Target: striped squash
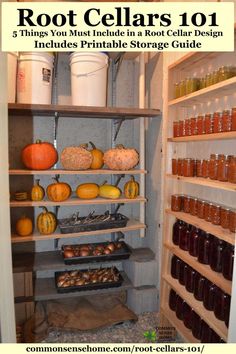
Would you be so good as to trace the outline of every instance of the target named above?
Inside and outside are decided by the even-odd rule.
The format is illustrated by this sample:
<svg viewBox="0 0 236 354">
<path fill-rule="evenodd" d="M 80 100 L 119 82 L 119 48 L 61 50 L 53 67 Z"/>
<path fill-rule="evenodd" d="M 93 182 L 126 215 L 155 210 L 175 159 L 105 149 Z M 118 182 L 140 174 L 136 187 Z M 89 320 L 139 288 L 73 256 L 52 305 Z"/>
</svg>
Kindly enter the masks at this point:
<svg viewBox="0 0 236 354">
<path fill-rule="evenodd" d="M 43 207 L 43 212 L 38 215 L 37 220 L 37 227 L 40 234 L 44 235 L 53 234 L 56 229 L 57 225 L 57 221 L 56 217 L 54 213 L 48 211 L 46 207 Z"/>
<path fill-rule="evenodd" d="M 126 183 L 124 187 L 124 193 L 126 198 L 130 199 L 134 199 L 138 196 L 139 192 L 139 186 L 138 182 L 135 181 L 134 176 L 131 176 L 131 180 Z"/>
</svg>

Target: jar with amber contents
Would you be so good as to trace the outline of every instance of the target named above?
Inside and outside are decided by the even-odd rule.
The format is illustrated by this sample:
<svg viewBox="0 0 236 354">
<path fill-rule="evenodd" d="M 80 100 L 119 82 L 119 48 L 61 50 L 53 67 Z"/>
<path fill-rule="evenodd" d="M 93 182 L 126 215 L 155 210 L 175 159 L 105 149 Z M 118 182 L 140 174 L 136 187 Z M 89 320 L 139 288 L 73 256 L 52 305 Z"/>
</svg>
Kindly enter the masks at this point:
<svg viewBox="0 0 236 354">
<path fill-rule="evenodd" d="M 214 205 L 214 203 L 211 209 L 211 222 L 215 225 L 220 225 L 220 216 L 221 206 L 219 205 Z"/>
<path fill-rule="evenodd" d="M 228 175 L 229 163 L 231 157 L 232 159 L 232 156 L 225 155 L 227 156 L 222 155 L 219 159 L 217 173 L 217 178 L 220 182 L 221 181 L 227 182 L 228 180 Z"/>
<path fill-rule="evenodd" d="M 236 107 L 232 108 L 231 114 L 232 116 L 232 130 L 235 131 L 236 131 Z"/>
<path fill-rule="evenodd" d="M 200 135 L 205 134 L 205 119 L 203 115 L 199 115 L 197 118 L 197 134 Z"/>
<path fill-rule="evenodd" d="M 209 176 L 209 161 L 211 160 L 203 160 L 202 163 L 202 177 L 204 178 L 208 178 Z"/>
<path fill-rule="evenodd" d="M 184 121 L 182 120 L 180 121 L 179 122 L 179 128 L 178 126 L 179 132 L 179 137 L 181 137 L 185 135 L 184 125 Z"/>
<path fill-rule="evenodd" d="M 234 233 L 236 232 L 236 209 L 232 209 L 231 211 L 230 209 L 229 222 L 229 230 Z"/>
<path fill-rule="evenodd" d="M 222 130 L 223 132 L 227 132 L 232 130 L 232 115 L 231 115 L 229 110 L 224 110 L 222 114 Z"/>
<path fill-rule="evenodd" d="M 199 177 L 203 177 L 203 171 L 202 166 L 203 160 L 196 160 L 196 176 Z"/>
<path fill-rule="evenodd" d="M 190 158 L 186 158 L 185 160 L 184 158 L 183 165 L 183 176 L 186 177 L 193 177 L 194 175 L 194 160 Z"/>
<path fill-rule="evenodd" d="M 172 173 L 173 175 L 177 175 L 178 173 L 178 166 L 177 159 L 172 159 Z"/>
<path fill-rule="evenodd" d="M 198 198 L 191 197 L 190 202 L 190 214 L 194 216 L 198 216 L 197 215 L 198 207 L 197 209 L 198 203 Z"/>
<path fill-rule="evenodd" d="M 229 229 L 230 215 L 230 209 L 225 207 L 221 207 L 220 216 L 220 223 L 221 227 L 225 229 Z"/>
<path fill-rule="evenodd" d="M 206 134 L 210 134 L 213 133 L 213 118 L 212 114 L 209 113 L 205 115 L 205 132 Z"/>
<path fill-rule="evenodd" d="M 208 87 L 212 85 L 212 76 L 209 72 L 206 76 L 206 87 Z"/>
<path fill-rule="evenodd" d="M 191 197 L 187 195 L 184 195 L 183 198 L 183 211 L 186 213 L 190 213 L 190 203 Z"/>
<path fill-rule="evenodd" d="M 204 217 L 205 221 L 210 222 L 212 222 L 211 213 L 211 211 L 213 207 L 213 203 L 209 202 L 206 202 L 205 204 L 204 213 Z"/>
<path fill-rule="evenodd" d="M 185 119 L 184 124 L 185 137 L 186 136 L 190 136 L 191 134 L 191 125 L 190 121 L 191 123 L 190 119 Z"/>
<path fill-rule="evenodd" d="M 183 195 L 177 194 L 175 194 L 171 196 L 171 210 L 174 211 L 178 211 L 176 212 L 182 211 L 183 207 Z"/>
<path fill-rule="evenodd" d="M 199 198 L 197 205 L 197 217 L 203 219 L 204 219 L 204 215 L 205 205 L 206 202 L 204 200 L 200 200 Z"/>
<path fill-rule="evenodd" d="M 210 156 L 209 167 L 208 165 L 209 169 L 209 178 L 215 180 L 217 180 L 217 176 L 218 164 L 219 160 L 218 162 L 218 154 L 211 154 Z"/>
<path fill-rule="evenodd" d="M 197 123 L 197 118 L 194 117 L 190 119 L 190 125 L 191 135 L 196 135 L 198 134 Z"/>
<path fill-rule="evenodd" d="M 179 121 L 174 121 L 173 124 L 173 137 L 179 137 Z"/>
<path fill-rule="evenodd" d="M 181 97 L 185 95 L 186 95 L 186 85 L 185 80 L 182 80 L 180 83 L 179 88 L 180 92 L 180 96 L 178 97 Z"/>
<path fill-rule="evenodd" d="M 174 98 L 176 99 L 180 97 L 180 84 L 179 83 L 175 83 L 174 90 Z"/>
<path fill-rule="evenodd" d="M 183 170 L 184 160 L 182 158 L 178 158 L 177 164 L 177 168 L 178 176 L 183 176 Z"/>
<path fill-rule="evenodd" d="M 218 72 L 216 69 L 214 72 L 213 70 L 212 77 L 212 84 L 214 84 L 218 83 L 219 79 Z"/>
<path fill-rule="evenodd" d="M 222 128 L 222 116 L 220 112 L 214 112 L 213 117 L 213 133 L 219 133 L 223 131 Z"/>
<path fill-rule="evenodd" d="M 231 183 L 236 183 L 236 158 L 234 157 L 230 159 L 228 169 L 228 181 Z"/>
</svg>

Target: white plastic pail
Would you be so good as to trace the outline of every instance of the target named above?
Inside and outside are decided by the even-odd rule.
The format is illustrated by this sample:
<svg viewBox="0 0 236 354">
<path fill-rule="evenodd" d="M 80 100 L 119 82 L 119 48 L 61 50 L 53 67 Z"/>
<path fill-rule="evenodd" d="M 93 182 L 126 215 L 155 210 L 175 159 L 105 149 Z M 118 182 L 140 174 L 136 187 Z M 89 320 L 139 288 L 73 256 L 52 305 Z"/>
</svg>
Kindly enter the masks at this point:
<svg viewBox="0 0 236 354">
<path fill-rule="evenodd" d="M 89 106 L 106 106 L 107 92 L 107 79 L 108 61 L 108 57 L 105 53 L 81 52 L 76 52 L 70 55 L 71 77 L 71 85 L 72 105 Z"/>
<path fill-rule="evenodd" d="M 53 69 L 54 56 L 50 53 L 30 52 L 25 52 L 20 54 L 18 65 L 17 80 L 17 102 L 20 103 L 43 104 L 51 104 L 52 79 Z"/>
<path fill-rule="evenodd" d="M 18 54 L 15 52 L 8 52 L 7 57 L 8 71 L 7 69 L 8 75 L 8 103 L 15 103 L 16 101 L 16 81 L 17 63 L 17 58 Z"/>
</svg>

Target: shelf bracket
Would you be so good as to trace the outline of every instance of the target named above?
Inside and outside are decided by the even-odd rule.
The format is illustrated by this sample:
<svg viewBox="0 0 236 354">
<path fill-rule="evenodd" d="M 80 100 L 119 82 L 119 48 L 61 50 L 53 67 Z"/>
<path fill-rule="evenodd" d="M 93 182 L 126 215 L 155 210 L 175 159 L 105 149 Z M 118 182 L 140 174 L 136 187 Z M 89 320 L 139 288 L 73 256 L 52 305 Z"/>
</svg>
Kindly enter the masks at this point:
<svg viewBox="0 0 236 354">
<path fill-rule="evenodd" d="M 124 58 L 124 54 L 126 53 L 122 52 L 119 52 L 117 56 L 114 60 L 115 68 L 115 72 L 114 79 L 112 80 L 116 81 L 120 68 L 121 65 Z"/>
<path fill-rule="evenodd" d="M 113 123 L 116 127 L 114 134 L 114 136 L 113 141 L 115 142 L 119 133 L 121 127 L 123 122 L 125 121 L 125 118 L 120 118 L 122 119 L 114 119 Z"/>
<path fill-rule="evenodd" d="M 120 231 L 116 233 L 117 235 L 116 242 L 119 242 L 120 240 L 125 238 L 125 236 L 123 232 Z"/>
<path fill-rule="evenodd" d="M 123 173 L 121 176 L 120 174 L 115 184 L 115 185 L 117 188 L 122 178 L 126 177 L 125 176 Z"/>
<path fill-rule="evenodd" d="M 54 129 L 53 144 L 55 148 L 56 150 L 57 148 L 57 140 L 58 130 L 59 114 L 60 113 L 56 112 L 54 114 Z M 54 166 L 54 169 L 58 168 L 57 167 L 57 162 Z"/>
<path fill-rule="evenodd" d="M 57 239 L 54 239 L 54 250 L 57 250 L 58 248 L 59 242 L 59 238 L 55 238 Z"/>
</svg>

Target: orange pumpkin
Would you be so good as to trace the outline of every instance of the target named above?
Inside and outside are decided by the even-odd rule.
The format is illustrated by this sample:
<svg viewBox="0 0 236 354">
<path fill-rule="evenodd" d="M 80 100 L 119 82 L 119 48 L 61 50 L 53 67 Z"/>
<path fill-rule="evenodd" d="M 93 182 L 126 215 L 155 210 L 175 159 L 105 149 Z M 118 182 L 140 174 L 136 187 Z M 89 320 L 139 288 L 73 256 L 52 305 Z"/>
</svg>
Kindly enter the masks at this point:
<svg viewBox="0 0 236 354">
<path fill-rule="evenodd" d="M 98 169 L 102 168 L 104 163 L 103 161 L 103 157 L 104 153 L 101 150 L 97 149 L 95 145 L 91 142 L 90 143 L 91 147 L 92 145 L 92 150 L 90 150 L 90 151 L 92 155 L 92 163 L 90 167 L 92 169 Z"/>
<path fill-rule="evenodd" d="M 26 168 L 34 170 L 45 170 L 49 169 L 56 163 L 58 159 L 58 155 L 56 150 L 54 146 L 50 143 L 46 142 L 42 142 L 39 140 L 37 140 L 36 143 L 30 144 L 24 147 L 21 153 L 21 159 Z"/>
<path fill-rule="evenodd" d="M 49 185 L 46 190 L 49 200 L 56 202 L 61 202 L 67 200 L 70 196 L 72 191 L 70 185 L 64 182 L 59 182 L 59 176 L 57 176 L 54 178 L 55 182 Z"/>
<path fill-rule="evenodd" d="M 33 230 L 33 223 L 31 219 L 25 216 L 22 216 L 21 218 L 17 220 L 16 225 L 16 233 L 20 236 L 28 236 L 32 234 Z"/>
</svg>

